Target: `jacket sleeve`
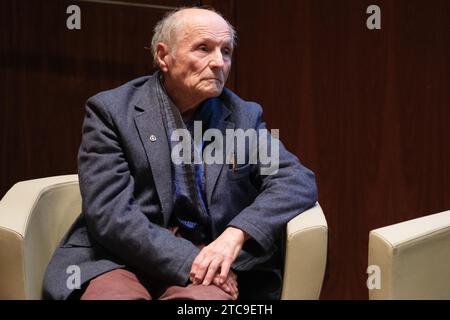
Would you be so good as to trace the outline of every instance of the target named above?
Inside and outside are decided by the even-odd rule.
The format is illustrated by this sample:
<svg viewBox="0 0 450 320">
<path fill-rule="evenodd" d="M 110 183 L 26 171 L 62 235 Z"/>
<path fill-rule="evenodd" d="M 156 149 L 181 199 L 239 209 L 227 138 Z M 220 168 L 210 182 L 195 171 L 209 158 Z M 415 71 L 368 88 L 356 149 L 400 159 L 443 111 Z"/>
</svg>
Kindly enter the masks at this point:
<svg viewBox="0 0 450 320">
<path fill-rule="evenodd" d="M 290 220 L 315 204 L 317 200 L 317 190 L 315 176 L 313 172 L 301 164 L 297 157 L 285 149 L 282 143 L 277 139 L 279 146 L 279 164 L 278 171 L 268 175 L 261 174 L 263 166 L 258 156 L 258 162 L 252 167 L 252 179 L 259 193 L 251 205 L 242 210 L 228 225 L 242 229 L 250 235 L 251 239 L 245 244 L 241 253 L 233 266 L 236 270 L 246 270 L 270 257 L 275 250 L 279 243 L 280 237 L 287 224 Z M 257 133 L 261 129 L 266 129 L 266 124 L 261 120 L 262 110 L 258 105 L 258 118 L 256 126 Z M 258 137 L 260 143 L 264 138 L 269 150 L 276 138 L 267 133 L 267 135 Z"/>
<path fill-rule="evenodd" d="M 170 284 L 183 285 L 187 283 L 192 263 L 199 251 L 190 241 L 174 236 L 169 230 L 151 222 L 136 203 L 134 196 L 134 179 L 130 172 L 129 167 L 121 146 L 121 142 L 113 121 L 107 109 L 103 107 L 100 99 L 95 97 L 87 101 L 86 112 L 82 132 L 82 141 L 78 156 L 78 164 L 80 187 L 82 198 L 82 208 L 87 224 L 90 236 L 103 247 L 126 264 L 152 277 Z"/>
</svg>

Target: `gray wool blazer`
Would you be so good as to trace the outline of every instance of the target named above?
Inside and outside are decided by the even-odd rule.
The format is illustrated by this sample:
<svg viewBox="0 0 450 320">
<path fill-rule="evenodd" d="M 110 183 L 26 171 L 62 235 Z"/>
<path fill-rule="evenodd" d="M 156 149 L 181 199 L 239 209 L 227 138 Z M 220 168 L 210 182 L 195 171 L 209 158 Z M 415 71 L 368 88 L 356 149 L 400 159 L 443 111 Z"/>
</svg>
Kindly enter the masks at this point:
<svg viewBox="0 0 450 320">
<path fill-rule="evenodd" d="M 80 291 L 68 286 L 68 266 L 75 265 L 79 267 L 82 286 L 98 275 L 117 268 L 130 268 L 150 281 L 171 285 L 186 285 L 192 263 L 200 249 L 187 240 L 175 236 L 167 229 L 172 211 L 172 186 L 170 150 L 154 89 L 157 79 L 155 75 L 136 79 L 115 89 L 97 94 L 87 101 L 78 160 L 80 189 L 82 197 L 82 212 L 61 242 L 48 265 L 44 279 L 44 297 L 48 299 L 66 299 Z M 232 169 L 229 164 L 209 164 L 205 171 L 207 203 L 210 212 L 212 237 L 216 238 L 229 226 L 235 226 L 247 232 L 252 237 L 246 243 L 232 267 L 237 272 L 241 298 L 276 299 L 280 297 L 282 261 L 282 234 L 288 221 L 313 205 L 318 200 L 314 174 L 280 144 L 280 162 L 277 174 L 269 176 L 260 175 L 259 164 L 245 164 Z M 266 128 L 261 118 L 262 110 L 258 104 L 242 100 L 228 89 L 224 89 L 220 96 L 209 101 L 210 107 L 216 108 L 214 126 L 224 134 L 226 129 L 257 129 Z"/>
</svg>

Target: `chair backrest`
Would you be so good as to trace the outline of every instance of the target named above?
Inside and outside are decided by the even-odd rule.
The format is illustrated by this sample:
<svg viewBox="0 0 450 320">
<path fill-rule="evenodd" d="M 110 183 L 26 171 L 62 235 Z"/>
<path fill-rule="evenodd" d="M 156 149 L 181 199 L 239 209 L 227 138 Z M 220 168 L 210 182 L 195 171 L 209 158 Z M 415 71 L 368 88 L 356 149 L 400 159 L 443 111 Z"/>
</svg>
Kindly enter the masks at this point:
<svg viewBox="0 0 450 320">
<path fill-rule="evenodd" d="M 369 266 L 375 266 L 379 268 L 380 286 L 369 289 L 369 299 L 450 299 L 450 210 L 440 213 L 400 223 L 371 231 L 369 237 Z"/>
<path fill-rule="evenodd" d="M 42 285 L 44 272 L 54 251 L 62 238 L 81 210 L 81 199 L 77 175 L 71 175 L 24 181 L 18 183 L 12 187 L 0 202 L 0 299 L 42 299 Z"/>
</svg>

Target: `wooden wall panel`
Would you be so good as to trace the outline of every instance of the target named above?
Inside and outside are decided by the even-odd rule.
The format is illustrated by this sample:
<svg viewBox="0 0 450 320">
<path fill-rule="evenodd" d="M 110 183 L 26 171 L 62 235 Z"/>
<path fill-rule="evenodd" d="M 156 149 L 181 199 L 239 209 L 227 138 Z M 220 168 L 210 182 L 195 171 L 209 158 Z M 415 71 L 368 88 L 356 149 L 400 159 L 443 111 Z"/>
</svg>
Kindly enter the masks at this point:
<svg viewBox="0 0 450 320">
<path fill-rule="evenodd" d="M 265 117 L 270 127 L 279 128 L 282 140 L 309 167 L 317 174 L 320 201 L 327 217 L 330 229 L 328 265 L 322 299 L 367 299 L 366 277 L 368 233 L 371 229 L 444 210 L 450 209 L 450 161 L 450 91 L 450 3 L 446 1 L 359 1 L 355 0 L 337 1 L 316 0 L 306 1 L 254 1 L 236 1 L 236 21 L 240 40 L 236 60 L 236 89 L 242 97 L 262 103 L 265 111 Z M 375 3 L 381 7 L 382 30 L 371 31 L 366 28 L 366 7 Z"/>
</svg>

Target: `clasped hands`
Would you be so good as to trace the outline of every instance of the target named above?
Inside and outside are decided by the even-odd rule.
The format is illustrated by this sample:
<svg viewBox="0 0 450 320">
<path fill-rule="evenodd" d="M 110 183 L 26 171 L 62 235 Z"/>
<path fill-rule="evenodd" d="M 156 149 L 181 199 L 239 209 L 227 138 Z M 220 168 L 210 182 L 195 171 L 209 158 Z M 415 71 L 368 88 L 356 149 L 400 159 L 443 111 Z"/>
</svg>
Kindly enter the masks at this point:
<svg viewBox="0 0 450 320">
<path fill-rule="evenodd" d="M 189 276 L 192 283 L 198 285 L 209 285 L 212 283 L 231 295 L 233 299 L 237 299 L 239 292 L 238 293 L 237 277 L 235 273 L 231 270 L 231 266 L 237 257 L 244 243 L 249 237 L 245 232 L 240 229 L 233 227 L 228 227 L 218 238 L 202 249 L 193 262 Z"/>
</svg>

